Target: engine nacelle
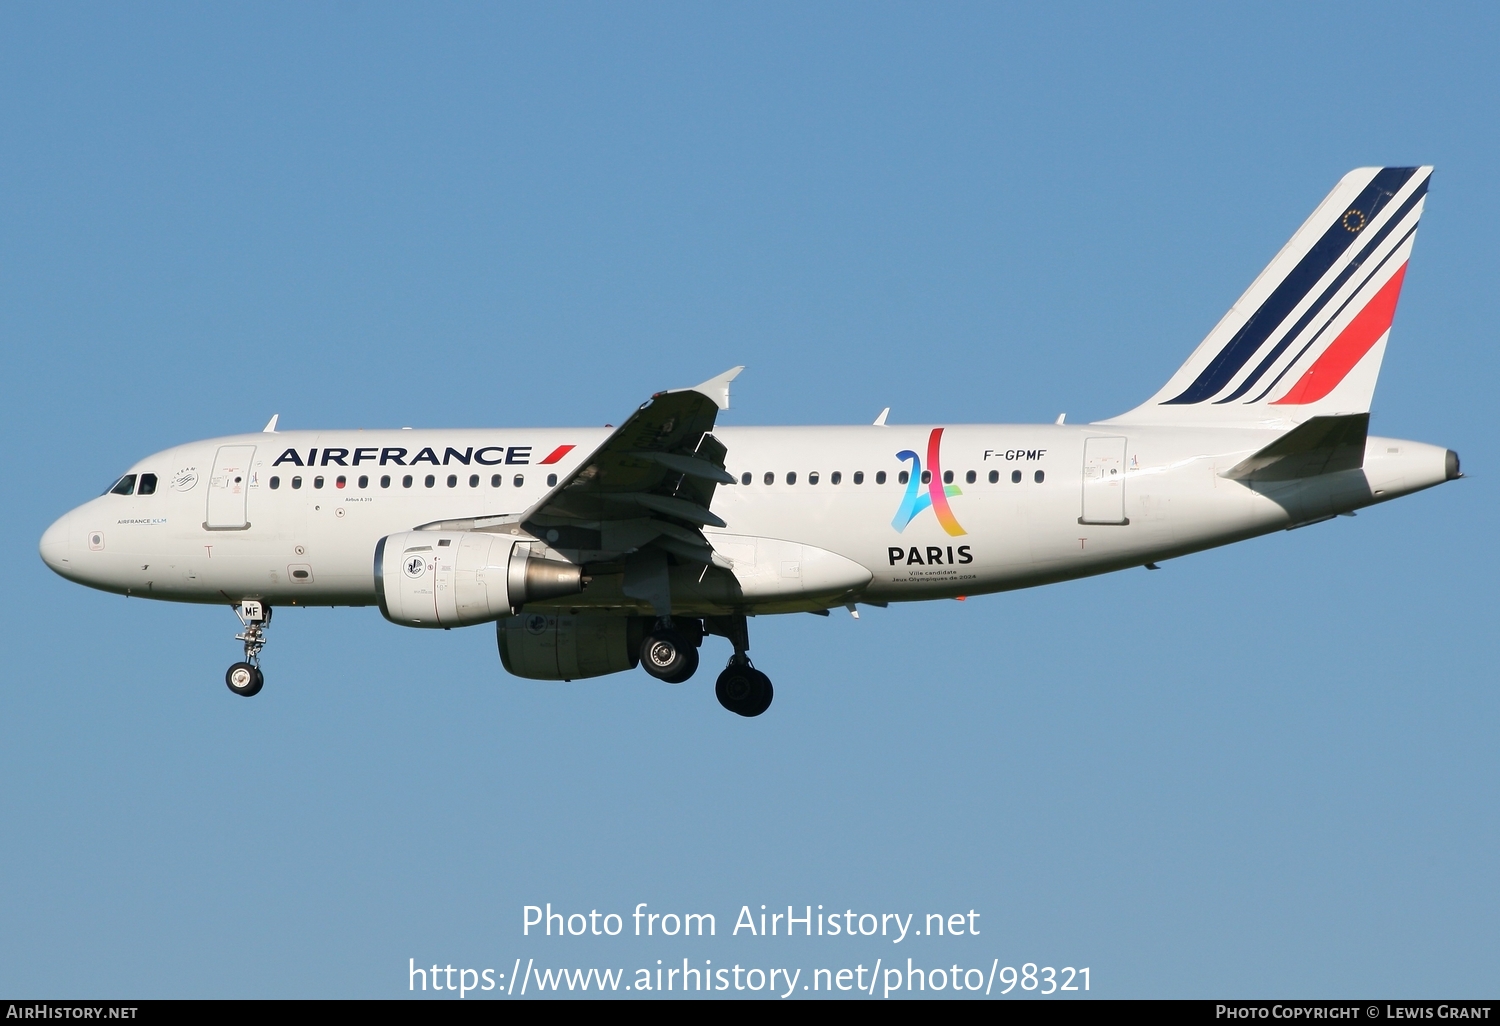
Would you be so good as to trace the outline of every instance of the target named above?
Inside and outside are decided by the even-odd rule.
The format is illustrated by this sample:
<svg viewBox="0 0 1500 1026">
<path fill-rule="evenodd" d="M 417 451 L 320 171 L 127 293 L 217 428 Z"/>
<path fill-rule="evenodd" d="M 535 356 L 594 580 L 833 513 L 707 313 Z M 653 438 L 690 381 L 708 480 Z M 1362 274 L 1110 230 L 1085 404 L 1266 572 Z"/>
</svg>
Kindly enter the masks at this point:
<svg viewBox="0 0 1500 1026">
<path fill-rule="evenodd" d="M 442 628 L 472 625 L 514 615 L 525 603 L 580 593 L 586 583 L 579 565 L 532 556 L 529 544 L 509 537 L 481 532 L 412 531 L 386 536 L 376 546 L 374 564 L 376 588 L 383 614 L 394 623 L 415 627 Z"/>
<path fill-rule="evenodd" d="M 645 618 L 602 615 L 545 615 L 538 613 L 505 618 L 497 622 L 497 641 L 502 664 L 512 675 L 539 680 L 573 680 L 628 670 L 637 665 L 644 631 Z"/>
</svg>

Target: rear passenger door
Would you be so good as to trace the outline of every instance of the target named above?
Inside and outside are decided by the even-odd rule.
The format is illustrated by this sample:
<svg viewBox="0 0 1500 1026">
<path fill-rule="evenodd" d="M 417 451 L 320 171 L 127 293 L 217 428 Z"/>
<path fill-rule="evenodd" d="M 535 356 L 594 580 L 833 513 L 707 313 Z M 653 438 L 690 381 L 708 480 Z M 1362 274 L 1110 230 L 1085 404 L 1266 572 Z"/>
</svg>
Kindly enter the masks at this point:
<svg viewBox="0 0 1500 1026">
<path fill-rule="evenodd" d="M 1089 437 L 1085 443 L 1081 524 L 1126 524 L 1124 498 L 1125 464 L 1127 441 L 1126 437 Z"/>
</svg>

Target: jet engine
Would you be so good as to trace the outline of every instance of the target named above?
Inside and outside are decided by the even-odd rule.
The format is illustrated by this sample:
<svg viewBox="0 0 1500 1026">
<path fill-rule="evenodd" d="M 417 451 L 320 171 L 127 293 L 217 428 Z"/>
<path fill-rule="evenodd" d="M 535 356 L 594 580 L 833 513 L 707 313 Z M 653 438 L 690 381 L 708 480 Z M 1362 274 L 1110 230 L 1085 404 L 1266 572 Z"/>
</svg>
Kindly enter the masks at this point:
<svg viewBox="0 0 1500 1026">
<path fill-rule="evenodd" d="M 537 613 L 501 619 L 497 624 L 497 642 L 502 663 L 507 671 L 515 676 L 544 680 L 573 680 L 628 670 L 637 665 L 648 618 L 604 615 L 545 615 Z"/>
<path fill-rule="evenodd" d="M 412 531 L 382 537 L 375 550 L 374 575 L 382 613 L 394 623 L 412 627 L 447 628 L 481 623 L 514 615 L 525 603 L 581 593 L 586 583 L 580 565 L 533 556 L 530 543 L 483 532 Z"/>
</svg>

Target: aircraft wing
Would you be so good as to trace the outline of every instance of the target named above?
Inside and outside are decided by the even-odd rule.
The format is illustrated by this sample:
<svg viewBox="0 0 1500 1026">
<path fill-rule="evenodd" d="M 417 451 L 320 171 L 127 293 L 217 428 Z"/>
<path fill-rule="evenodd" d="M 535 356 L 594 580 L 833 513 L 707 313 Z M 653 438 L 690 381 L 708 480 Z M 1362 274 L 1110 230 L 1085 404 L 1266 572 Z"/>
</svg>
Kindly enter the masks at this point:
<svg viewBox="0 0 1500 1026">
<path fill-rule="evenodd" d="M 728 565 L 714 553 L 699 529 L 704 525 L 727 526 L 709 509 L 716 485 L 734 482 L 724 468 L 726 449 L 711 433 L 719 410 L 728 408 L 730 383 L 743 368 L 735 367 L 692 388 L 659 392 L 641 406 L 569 475 L 518 518 L 524 528 L 560 548 L 625 553 L 652 545 L 690 561 Z"/>
</svg>

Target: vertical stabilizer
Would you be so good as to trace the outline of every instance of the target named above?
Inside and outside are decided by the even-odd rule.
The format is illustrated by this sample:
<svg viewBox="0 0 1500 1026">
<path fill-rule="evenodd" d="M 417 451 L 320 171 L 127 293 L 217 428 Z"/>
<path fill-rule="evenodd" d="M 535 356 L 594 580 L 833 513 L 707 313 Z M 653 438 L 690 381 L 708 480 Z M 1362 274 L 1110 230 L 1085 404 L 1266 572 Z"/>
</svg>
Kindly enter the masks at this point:
<svg viewBox="0 0 1500 1026">
<path fill-rule="evenodd" d="M 1145 404 L 1107 423 L 1289 425 L 1317 416 L 1368 413 L 1424 201 L 1432 167 L 1359 168 L 1346 174 L 1161 390 Z"/>
</svg>

